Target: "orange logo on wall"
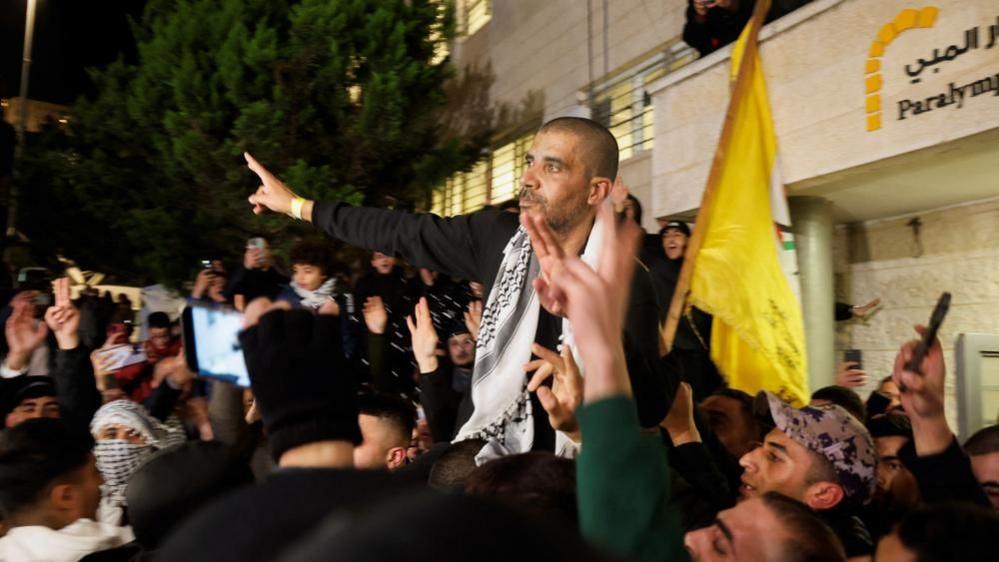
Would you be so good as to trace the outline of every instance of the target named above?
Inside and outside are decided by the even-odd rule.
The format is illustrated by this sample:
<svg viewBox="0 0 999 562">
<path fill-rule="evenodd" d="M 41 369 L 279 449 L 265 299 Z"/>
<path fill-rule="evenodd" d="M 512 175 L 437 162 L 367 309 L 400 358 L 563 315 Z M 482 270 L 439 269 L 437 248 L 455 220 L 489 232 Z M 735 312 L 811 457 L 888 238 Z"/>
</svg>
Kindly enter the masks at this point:
<svg viewBox="0 0 999 562">
<path fill-rule="evenodd" d="M 891 22 L 884 25 L 871 45 L 865 69 L 865 91 L 866 95 L 867 131 L 874 131 L 881 128 L 882 105 L 880 92 L 883 85 L 883 81 L 881 73 L 881 60 L 887 47 L 900 35 L 908 30 L 922 28 L 931 28 L 935 23 L 939 11 L 937 7 L 930 6 L 921 10 L 911 9 L 902 10 Z"/>
</svg>

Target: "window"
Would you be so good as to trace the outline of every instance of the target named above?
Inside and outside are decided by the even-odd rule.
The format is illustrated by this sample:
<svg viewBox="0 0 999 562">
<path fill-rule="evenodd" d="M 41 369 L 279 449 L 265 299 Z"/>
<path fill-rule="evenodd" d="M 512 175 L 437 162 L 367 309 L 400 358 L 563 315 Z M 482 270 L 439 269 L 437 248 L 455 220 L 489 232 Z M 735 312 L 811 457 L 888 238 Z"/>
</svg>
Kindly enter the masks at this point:
<svg viewBox="0 0 999 562">
<path fill-rule="evenodd" d="M 534 139 L 534 133 L 530 133 L 490 151 L 489 155 L 479 162 L 468 172 L 460 172 L 455 174 L 433 193 L 431 212 L 443 216 L 450 216 L 470 213 L 480 209 L 486 205 L 496 205 L 517 198 L 520 179 L 523 169 L 524 157 Z"/>
<path fill-rule="evenodd" d="M 436 66 L 445 60 L 450 53 L 450 47 L 444 36 L 443 29 L 444 18 L 446 14 L 447 6 L 446 2 L 437 2 L 438 17 L 434 24 L 432 24 L 428 35 L 428 40 L 434 44 L 433 56 L 429 64 Z"/>
<path fill-rule="evenodd" d="M 492 11 L 491 0 L 459 0 L 458 5 L 459 10 L 458 13 L 459 17 L 458 21 L 462 35 L 469 36 L 474 34 L 486 24 L 491 19 Z"/>
<path fill-rule="evenodd" d="M 620 73 L 613 79 L 593 89 L 593 118 L 608 127 L 617 140 L 620 152 L 619 157 L 622 161 L 653 148 L 654 130 L 652 99 L 648 89 L 653 82 L 696 59 L 696 52 L 681 42 L 664 52 L 644 61 L 633 69 Z"/>
</svg>

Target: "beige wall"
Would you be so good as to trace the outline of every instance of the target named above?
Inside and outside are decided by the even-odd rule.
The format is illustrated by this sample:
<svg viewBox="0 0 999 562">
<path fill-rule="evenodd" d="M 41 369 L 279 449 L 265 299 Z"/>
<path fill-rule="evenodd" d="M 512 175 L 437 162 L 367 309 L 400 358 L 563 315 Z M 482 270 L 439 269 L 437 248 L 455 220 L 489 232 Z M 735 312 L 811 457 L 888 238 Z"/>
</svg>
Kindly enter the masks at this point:
<svg viewBox="0 0 999 562">
<path fill-rule="evenodd" d="M 837 227 L 834 246 L 837 297 L 845 302 L 862 303 L 876 297 L 882 297 L 883 307 L 867 322 L 853 321 L 838 324 L 837 349 L 861 348 L 871 380 L 863 395 L 873 388 L 877 380 L 891 373 L 895 354 L 901 343 L 914 337 L 912 326 L 917 323 L 925 324 L 941 291 L 947 290 L 954 294 L 950 312 L 940 332 L 949 371 L 947 411 L 952 427 L 956 428 L 956 405 L 954 399 L 954 342 L 959 333 L 974 332 L 999 334 L 999 198 L 920 213 L 922 250 L 915 243 L 911 227 L 906 225 L 914 216 L 906 216 Z"/>
<path fill-rule="evenodd" d="M 492 20 L 472 37 L 459 39 L 455 49 L 456 65 L 491 63 L 496 79 L 490 94 L 493 102 L 518 103 L 531 91 L 544 92 L 546 119 L 564 114 L 576 105 L 576 93 L 590 82 L 587 42 L 587 5 L 591 5 L 592 78 L 597 81 L 603 76 L 605 67 L 603 24 L 605 3 L 608 9 L 608 44 L 606 67 L 611 73 L 635 58 L 680 35 L 684 20 L 685 0 L 546 0 L 494 0 Z"/>
<path fill-rule="evenodd" d="M 962 109 L 947 107 L 897 122 L 897 103 L 903 99 L 921 99 L 946 90 L 951 81 L 961 86 L 992 75 L 999 81 L 999 45 L 988 49 L 989 29 L 999 15 L 999 4 L 994 0 L 937 0 L 931 4 L 940 8 L 934 28 L 908 30 L 890 44 L 881 60 L 883 129 L 869 133 L 866 126 L 865 67 L 872 41 L 884 24 L 891 22 L 902 9 L 925 6 L 905 0 L 819 0 L 763 29 L 761 51 L 781 153 L 781 172 L 792 194 L 799 193 L 796 185 L 812 186 L 824 176 L 970 136 L 999 126 L 999 98 L 992 93 L 966 100 Z M 656 144 L 653 166 L 654 207 L 659 215 L 682 213 L 698 206 L 719 135 L 728 97 L 728 48 L 662 79 L 654 88 Z M 912 84 L 902 69 L 920 58 L 932 58 L 932 50 L 964 45 L 964 30 L 980 27 L 980 46 L 951 61 L 946 61 L 923 73 L 919 84 Z"/>
</svg>

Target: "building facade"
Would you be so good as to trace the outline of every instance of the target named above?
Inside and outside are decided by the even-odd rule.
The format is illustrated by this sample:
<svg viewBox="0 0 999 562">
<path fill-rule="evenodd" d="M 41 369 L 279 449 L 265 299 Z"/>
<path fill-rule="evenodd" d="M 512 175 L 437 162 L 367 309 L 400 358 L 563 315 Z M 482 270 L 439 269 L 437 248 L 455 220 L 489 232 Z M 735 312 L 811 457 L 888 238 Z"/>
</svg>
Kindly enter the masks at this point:
<svg viewBox="0 0 999 562">
<path fill-rule="evenodd" d="M 812 388 L 832 383 L 836 364 L 845 349 L 861 349 L 870 381 L 863 394 L 891 371 L 898 345 L 914 336 L 912 324 L 925 323 L 941 291 L 953 293 L 952 309 L 941 331 L 949 372 L 948 414 L 956 425 L 959 411 L 994 423 L 999 407 L 999 6 L 994 0 L 816 0 L 764 27 L 761 33 L 761 52 L 780 149 L 780 170 L 791 205 L 799 259 Z M 490 102 L 525 107 L 523 122 L 512 124 L 477 169 L 450 182 L 446 200 L 440 195 L 434 209 L 450 215 L 514 197 L 522 154 L 538 124 L 562 115 L 587 115 L 610 126 L 621 146 L 621 177 L 645 206 L 645 228 L 656 228 L 656 219 L 696 217 L 729 98 L 730 46 L 699 59 L 681 40 L 687 0 L 556 0 L 541 3 L 524 0 L 458 1 L 459 15 L 467 20 L 469 6 L 478 10 L 474 31 L 456 40 L 451 55 L 456 65 L 491 69 Z M 833 323 L 833 301 L 863 303 L 878 296 L 884 303 L 868 320 Z M 962 342 L 971 334 L 983 335 L 974 351 Z"/>
</svg>

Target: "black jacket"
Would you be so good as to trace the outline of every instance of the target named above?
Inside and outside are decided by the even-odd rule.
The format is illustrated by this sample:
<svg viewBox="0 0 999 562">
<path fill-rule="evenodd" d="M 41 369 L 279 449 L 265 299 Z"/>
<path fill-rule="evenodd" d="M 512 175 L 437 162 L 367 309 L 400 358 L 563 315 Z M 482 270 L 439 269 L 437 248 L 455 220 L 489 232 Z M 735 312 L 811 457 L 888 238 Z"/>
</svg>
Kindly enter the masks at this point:
<svg viewBox="0 0 999 562">
<path fill-rule="evenodd" d="M 339 203 L 316 202 L 313 213 L 313 223 L 331 236 L 352 245 L 401 257 L 415 267 L 424 267 L 455 278 L 477 281 L 485 285 L 485 294 L 489 294 L 503 257 L 503 250 L 519 227 L 518 215 L 496 210 L 490 210 L 449 218 L 384 209 L 355 207 Z M 677 374 L 662 368 L 659 359 L 659 340 L 656 298 L 647 269 L 637 267 L 633 280 L 625 331 L 625 347 L 632 387 L 642 424 L 650 428 L 659 424 L 666 413 L 672 397 L 667 395 L 667 389 L 676 387 L 676 381 L 668 381 L 667 377 L 679 378 Z"/>
<path fill-rule="evenodd" d="M 898 457 L 917 480 L 923 501 L 930 503 L 961 501 L 967 502 L 990 508 L 991 503 L 972 472 L 969 458 L 955 437 L 948 449 L 935 455 L 917 456 L 913 440 L 907 443 L 899 450 Z"/>
<path fill-rule="evenodd" d="M 470 384 L 456 384 L 455 377 L 463 374 L 451 365 L 441 364 L 438 369 L 430 373 L 421 374 L 419 380 L 420 398 L 434 442 L 449 442 L 470 417 L 473 411 Z"/>
</svg>

